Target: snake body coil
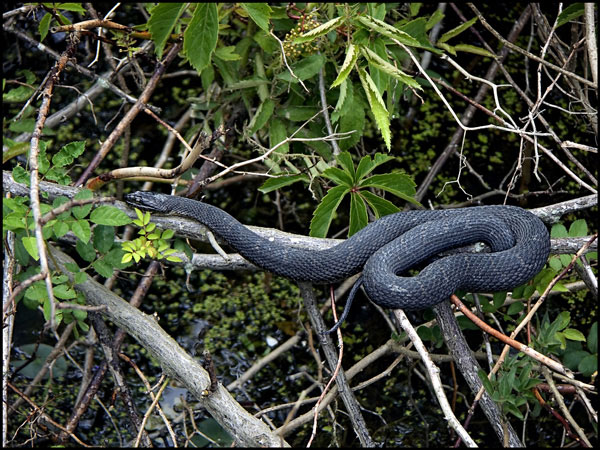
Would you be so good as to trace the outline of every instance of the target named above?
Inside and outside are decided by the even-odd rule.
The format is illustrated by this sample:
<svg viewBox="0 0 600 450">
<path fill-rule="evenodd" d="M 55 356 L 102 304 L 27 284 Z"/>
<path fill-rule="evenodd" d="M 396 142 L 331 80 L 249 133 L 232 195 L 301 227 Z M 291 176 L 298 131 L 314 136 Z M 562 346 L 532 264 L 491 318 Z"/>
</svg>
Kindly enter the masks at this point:
<svg viewBox="0 0 600 450">
<path fill-rule="evenodd" d="M 318 251 L 301 249 L 280 244 L 261 237 L 247 228 L 223 210 L 207 204 L 186 198 L 149 192 L 135 192 L 124 197 L 130 205 L 154 212 L 180 215 L 196 220 L 210 229 L 248 260 L 260 267 L 293 280 L 320 283 L 337 282 L 362 270 L 364 287 L 371 300 L 385 308 L 419 309 L 429 307 L 447 299 L 458 289 L 476 292 L 485 292 L 509 290 L 529 280 L 541 270 L 549 255 L 550 244 L 548 230 L 538 217 L 520 208 L 509 206 L 484 206 L 450 210 L 416 210 L 388 215 L 372 223 L 343 242 L 331 248 Z M 415 277 L 398 276 L 414 266 L 428 261 L 440 252 L 480 241 L 486 242 L 491 248 L 491 253 L 463 253 L 442 257 L 429 264 Z"/>
</svg>

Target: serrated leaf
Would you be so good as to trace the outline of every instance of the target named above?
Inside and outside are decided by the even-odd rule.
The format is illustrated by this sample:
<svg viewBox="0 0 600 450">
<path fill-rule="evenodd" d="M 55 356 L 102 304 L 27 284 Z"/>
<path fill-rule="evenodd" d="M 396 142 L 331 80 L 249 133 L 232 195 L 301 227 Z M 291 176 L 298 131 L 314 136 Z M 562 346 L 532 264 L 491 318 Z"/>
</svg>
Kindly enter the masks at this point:
<svg viewBox="0 0 600 450">
<path fill-rule="evenodd" d="M 67 144 L 62 147 L 57 154 L 52 157 L 52 164 L 58 167 L 62 167 L 70 165 L 74 162 L 75 158 L 79 157 L 85 150 L 86 141 L 75 141 Z"/>
<path fill-rule="evenodd" d="M 322 35 L 326 34 L 332 30 L 338 27 L 339 25 L 344 19 L 343 17 L 339 17 L 332 19 L 325 23 L 320 25 L 317 27 L 295 38 L 293 42 L 297 44 L 311 41 Z"/>
<path fill-rule="evenodd" d="M 365 204 L 358 193 L 351 193 L 350 202 L 350 222 L 349 226 L 348 237 L 352 236 L 354 234 L 359 231 L 367 225 L 368 221 L 367 212 Z"/>
<path fill-rule="evenodd" d="M 438 39 L 437 44 L 443 43 L 454 37 L 458 35 L 472 26 L 479 18 L 475 17 L 470 20 L 464 23 L 445 33 Z"/>
<path fill-rule="evenodd" d="M 275 178 L 270 178 L 264 182 L 262 186 L 257 189 L 263 193 L 268 193 L 286 186 L 290 185 L 299 181 L 310 182 L 309 177 L 305 174 L 299 174 L 295 175 L 283 176 Z"/>
<path fill-rule="evenodd" d="M 192 19 L 189 24 L 184 33 L 183 51 L 193 67 L 200 73 L 210 62 L 212 53 L 216 46 L 218 35 L 218 12 L 216 3 L 197 3 Z"/>
<path fill-rule="evenodd" d="M 487 57 L 494 58 L 494 55 L 486 49 L 472 45 L 466 44 L 458 44 L 454 46 L 454 50 L 457 51 L 461 51 L 479 55 Z"/>
<path fill-rule="evenodd" d="M 350 44 L 347 49 L 345 58 L 339 73 L 337 77 L 334 81 L 330 87 L 331 88 L 335 87 L 339 85 L 344 82 L 354 66 L 359 54 L 355 45 Z"/>
<path fill-rule="evenodd" d="M 556 26 L 557 28 L 567 23 L 572 20 L 576 19 L 584 13 L 584 3 L 573 3 L 565 8 L 558 17 Z"/>
<path fill-rule="evenodd" d="M 373 187 L 382 189 L 412 203 L 420 206 L 420 203 L 413 198 L 416 192 L 414 181 L 407 175 L 399 173 L 390 173 L 386 174 L 374 175 L 364 180 L 360 184 L 361 187 Z"/>
<path fill-rule="evenodd" d="M 360 194 L 373 210 L 377 218 L 378 218 L 401 211 L 400 209 L 393 204 L 393 203 L 386 199 L 379 197 L 371 192 L 366 190 L 361 190 Z"/>
<path fill-rule="evenodd" d="M 161 59 L 165 45 L 174 28 L 174 27 L 185 8 L 186 4 L 184 3 L 158 3 L 151 11 L 151 15 L 148 21 L 148 31 L 149 31 L 155 46 L 155 52 L 158 58 Z"/>
<path fill-rule="evenodd" d="M 235 53 L 235 46 L 227 46 L 225 47 L 220 47 L 215 50 L 214 55 L 224 61 L 235 61 L 240 59 L 241 57 L 239 54 Z"/>
<path fill-rule="evenodd" d="M 364 156 L 361 160 L 356 170 L 356 179 L 361 180 L 368 174 L 374 170 L 378 166 L 394 158 L 392 156 L 381 153 L 376 153 L 373 159 L 368 155 Z"/>
<path fill-rule="evenodd" d="M 67 300 L 69 299 L 76 298 L 76 292 L 69 285 L 65 284 L 61 284 L 53 287 L 53 292 L 55 296 L 56 297 L 63 300 Z"/>
<path fill-rule="evenodd" d="M 378 128 L 383 138 L 387 148 L 389 151 L 391 148 L 391 136 L 389 116 L 388 112 L 382 97 L 370 76 L 364 69 L 359 69 L 359 77 L 368 100 L 374 118 Z"/>
<path fill-rule="evenodd" d="M 351 189 L 354 185 L 354 181 L 352 176 L 347 171 L 334 167 L 330 167 L 323 172 L 321 175 L 335 182 L 339 185 L 343 185 Z"/>
<path fill-rule="evenodd" d="M 114 207 L 106 205 L 103 205 L 93 210 L 90 216 L 90 221 L 97 224 L 102 225 L 120 226 L 127 225 L 133 221 L 122 211 Z"/>
<path fill-rule="evenodd" d="M 422 90 L 422 88 L 418 82 L 415 79 L 385 60 L 378 55 L 367 47 L 361 47 L 361 51 L 365 56 L 369 62 L 376 66 L 379 69 L 383 71 L 389 75 L 410 86 L 414 88 Z"/>
<path fill-rule="evenodd" d="M 106 278 L 110 278 L 113 274 L 114 268 L 105 261 L 101 259 L 98 259 L 92 263 L 92 266 L 97 273 Z"/>
<path fill-rule="evenodd" d="M 346 186 L 336 186 L 329 190 L 329 191 L 314 212 L 310 227 L 310 236 L 315 237 L 326 237 L 328 231 L 334 214 L 345 195 L 350 191 Z"/>
<path fill-rule="evenodd" d="M 175 232 L 173 230 L 169 229 L 162 231 L 161 239 L 166 239 L 164 240 L 170 239 L 174 236 Z"/>
<path fill-rule="evenodd" d="M 70 227 L 73 233 L 84 243 L 88 243 L 91 236 L 91 230 L 90 225 L 88 221 L 83 219 L 79 219 L 71 223 Z"/>
<path fill-rule="evenodd" d="M 252 20 L 263 30 L 268 33 L 269 31 L 269 22 L 272 11 L 271 7 L 266 3 L 241 3 L 242 8 L 246 11 Z"/>
<path fill-rule="evenodd" d="M 356 174 L 351 154 L 346 151 L 339 154 L 336 158 L 337 162 L 338 162 L 345 172 L 347 172 L 350 176 L 352 180 L 352 185 L 355 178 Z"/>
<path fill-rule="evenodd" d="M 420 43 L 414 38 L 408 34 L 380 20 L 366 16 L 359 16 L 357 20 L 373 31 L 380 33 L 388 37 L 393 38 L 408 46 L 419 47 Z"/>
</svg>

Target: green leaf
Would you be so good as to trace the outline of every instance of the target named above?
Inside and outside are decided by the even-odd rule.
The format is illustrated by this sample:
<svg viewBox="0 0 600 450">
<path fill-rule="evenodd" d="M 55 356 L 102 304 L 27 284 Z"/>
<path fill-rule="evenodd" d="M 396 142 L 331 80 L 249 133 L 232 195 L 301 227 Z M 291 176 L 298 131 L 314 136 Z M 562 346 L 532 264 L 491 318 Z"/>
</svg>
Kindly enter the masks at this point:
<svg viewBox="0 0 600 450">
<path fill-rule="evenodd" d="M 269 130 L 269 143 L 271 149 L 283 141 L 287 138 L 287 129 L 285 125 L 281 120 L 277 119 L 272 119 L 269 123 L 268 132 Z M 280 157 L 274 153 L 285 154 L 289 152 L 289 143 L 285 143 L 277 148 L 275 152 L 271 154 L 271 159 L 276 162 L 279 162 Z"/>
<path fill-rule="evenodd" d="M 445 14 L 439 9 L 436 9 L 435 11 L 430 17 L 427 21 L 427 22 L 425 26 L 425 30 L 428 31 L 432 28 L 440 21 L 444 18 Z"/>
<path fill-rule="evenodd" d="M 579 330 L 570 328 L 568 328 L 563 331 L 563 336 L 564 334 L 565 338 L 573 341 L 585 341 L 586 339 L 584 335 Z"/>
<path fill-rule="evenodd" d="M 382 189 L 416 205 L 421 206 L 419 202 L 414 199 L 414 196 L 416 192 L 414 181 L 407 175 L 399 173 L 390 173 L 388 174 L 374 175 L 360 182 L 360 187 L 373 187 Z"/>
<path fill-rule="evenodd" d="M 82 7 L 80 3 L 56 3 L 58 4 L 53 4 L 60 10 L 64 10 L 82 13 L 87 13 L 87 11 Z"/>
<path fill-rule="evenodd" d="M 113 274 L 114 268 L 105 261 L 101 259 L 98 259 L 92 263 L 92 266 L 97 273 L 106 278 L 110 278 Z"/>
<path fill-rule="evenodd" d="M 464 31 L 469 28 L 478 20 L 476 16 L 470 20 L 464 23 L 445 33 L 438 39 L 437 44 L 443 43 L 454 37 L 458 35 Z"/>
<path fill-rule="evenodd" d="M 587 339 L 587 345 L 591 352 L 596 353 L 597 353 L 598 349 L 597 350 L 598 338 L 597 322 L 594 322 L 590 328 Z"/>
<path fill-rule="evenodd" d="M 250 122 L 248 126 L 248 133 L 253 134 L 265 126 L 272 115 L 275 107 L 274 103 L 271 99 L 267 99 L 261 103 L 257 109 L 255 114 Z"/>
<path fill-rule="evenodd" d="M 271 7 L 266 3 L 241 3 L 242 8 L 246 10 L 251 19 L 263 30 L 268 33 L 269 31 L 269 22 L 272 11 Z"/>
<path fill-rule="evenodd" d="M 56 297 L 62 300 L 66 300 L 74 298 L 76 298 L 76 293 L 73 288 L 66 284 L 61 284 L 53 287 L 53 292 L 55 296 Z"/>
<path fill-rule="evenodd" d="M 158 58 L 161 59 L 165 45 L 174 28 L 174 27 L 185 8 L 186 4 L 184 3 L 158 3 L 151 11 L 151 16 L 148 22 L 148 31 L 149 31 L 155 46 L 155 52 Z"/>
<path fill-rule="evenodd" d="M 109 251 L 112 247 L 114 242 L 115 235 L 115 231 L 114 227 L 110 226 L 102 225 L 98 225 L 94 228 L 93 235 L 93 244 L 96 249 L 101 253 L 105 253 Z"/>
<path fill-rule="evenodd" d="M 122 211 L 113 206 L 104 205 L 97 208 L 92 212 L 90 216 L 90 220 L 94 223 L 102 225 L 120 226 L 129 224 L 133 221 Z"/>
<path fill-rule="evenodd" d="M 494 58 L 494 55 L 486 49 L 472 45 L 466 44 L 458 44 L 454 46 L 454 50 L 466 52 L 483 56 L 487 57 Z"/>
<path fill-rule="evenodd" d="M 334 167 L 330 167 L 323 172 L 321 175 L 335 182 L 339 185 L 343 185 L 351 189 L 354 185 L 354 181 L 352 176 L 347 171 Z"/>
<path fill-rule="evenodd" d="M 552 238 L 564 238 L 568 237 L 568 233 L 564 225 L 560 223 L 556 224 L 554 224 L 551 229 L 551 233 L 550 233 Z"/>
<path fill-rule="evenodd" d="M 391 136 L 389 115 L 382 97 L 370 76 L 364 69 L 359 69 L 359 77 L 366 95 L 378 128 L 389 151 L 391 148 Z"/>
<path fill-rule="evenodd" d="M 22 240 L 23 245 L 27 252 L 33 259 L 37 261 L 39 260 L 39 256 L 35 237 L 23 237 Z"/>
<path fill-rule="evenodd" d="M 361 51 L 368 61 L 373 64 L 378 68 L 386 73 L 411 87 L 422 90 L 422 88 L 418 82 L 413 78 L 382 58 L 374 52 L 369 49 L 369 48 L 361 46 Z"/>
<path fill-rule="evenodd" d="M 569 228 L 568 237 L 578 237 L 587 236 L 588 232 L 588 227 L 585 219 L 578 219 L 571 224 Z"/>
<path fill-rule="evenodd" d="M 91 236 L 91 230 L 89 222 L 86 220 L 80 219 L 71 223 L 70 227 L 73 232 L 83 243 L 87 243 Z"/>
<path fill-rule="evenodd" d="M 336 186 L 329 190 L 329 191 L 314 212 L 310 227 L 310 236 L 315 237 L 325 237 L 328 231 L 335 212 L 344 197 L 350 190 L 345 186 Z"/>
<path fill-rule="evenodd" d="M 358 193 L 351 193 L 350 202 L 350 223 L 349 227 L 348 236 L 349 237 L 359 231 L 367 225 L 368 221 L 367 212 L 365 204 Z"/>
<path fill-rule="evenodd" d="M 70 165 L 74 162 L 75 158 L 79 157 L 85 150 L 86 141 L 74 141 L 65 145 L 60 149 L 58 153 L 53 156 L 52 160 L 52 164 L 59 167 L 62 167 Z"/>
<path fill-rule="evenodd" d="M 352 180 L 351 185 L 353 185 L 353 183 L 356 178 L 356 174 L 351 154 L 346 151 L 339 154 L 336 159 L 340 165 L 350 176 Z"/>
<path fill-rule="evenodd" d="M 583 358 L 578 366 L 578 370 L 585 376 L 590 376 L 595 373 L 598 369 L 598 361 L 597 354 L 589 355 Z"/>
<path fill-rule="evenodd" d="M 72 210 L 73 216 L 78 219 L 82 219 L 86 217 L 90 212 L 93 206 L 91 203 L 86 205 L 73 207 Z M 92 199 L 93 195 L 92 191 L 88 189 L 83 189 L 74 196 L 74 200 L 83 200 Z"/>
<path fill-rule="evenodd" d="M 408 34 L 380 20 L 366 16 L 359 16 L 357 20 L 373 31 L 374 31 L 390 38 L 393 38 L 408 46 L 419 47 L 420 43 L 414 38 Z"/>
<path fill-rule="evenodd" d="M 293 42 L 297 44 L 312 41 L 318 37 L 328 33 L 339 26 L 339 24 L 345 19 L 342 17 L 338 17 L 333 19 L 332 19 L 325 23 L 295 38 Z"/>
<path fill-rule="evenodd" d="M 365 127 L 365 105 L 361 100 L 360 95 L 354 93 L 354 85 L 350 80 L 346 80 L 347 88 L 347 97 L 339 113 L 340 117 L 339 123 L 340 125 L 340 132 L 355 131 L 347 138 L 339 141 L 340 150 L 347 150 L 359 142 Z"/>
<path fill-rule="evenodd" d="M 224 47 L 221 47 L 216 49 L 214 53 L 215 56 L 225 61 L 235 61 L 240 59 L 241 57 L 240 55 L 235 53 L 235 46 L 228 46 Z"/>
<path fill-rule="evenodd" d="M 576 19 L 584 13 L 584 3 L 573 3 L 565 8 L 558 17 L 556 26 L 557 28 L 567 23 L 572 20 Z"/>
<path fill-rule="evenodd" d="M 337 77 L 334 81 L 330 87 L 331 88 L 335 87 L 341 84 L 347 77 L 351 71 L 357 59 L 359 54 L 355 45 L 350 44 L 347 49 L 345 58 L 339 73 Z"/>
<path fill-rule="evenodd" d="M 217 43 L 219 22 L 217 7 L 217 3 L 197 3 L 192 19 L 189 24 L 184 33 L 183 52 L 189 60 L 191 65 L 200 73 L 210 63 L 211 55 L 215 48 Z"/>
<path fill-rule="evenodd" d="M 263 193 L 268 193 L 286 186 L 290 185 L 299 181 L 310 182 L 309 177 L 305 174 L 298 174 L 296 175 L 282 176 L 274 178 L 270 178 L 264 182 L 262 186 L 257 189 Z"/>
<path fill-rule="evenodd" d="M 52 17 L 50 13 L 46 13 L 42 19 L 40 21 L 38 28 L 41 37 L 40 38 L 40 43 L 44 40 L 48 33 L 50 24 Z"/>
<path fill-rule="evenodd" d="M 81 240 L 77 240 L 76 245 L 76 249 L 78 253 L 85 261 L 90 262 L 94 261 L 96 258 L 96 251 L 91 243 L 86 243 Z"/>
<path fill-rule="evenodd" d="M 313 77 L 318 74 L 320 70 L 325 64 L 325 57 L 320 54 L 314 54 L 303 59 L 291 65 L 292 69 L 297 78 L 303 81 Z M 293 77 L 287 69 L 286 70 L 278 74 L 276 78 L 286 81 L 286 82 L 297 83 L 297 79 Z"/>
<path fill-rule="evenodd" d="M 392 214 L 400 211 L 401 210 L 388 200 L 380 197 L 366 190 L 361 190 L 360 194 L 373 210 L 377 218 Z"/>
</svg>

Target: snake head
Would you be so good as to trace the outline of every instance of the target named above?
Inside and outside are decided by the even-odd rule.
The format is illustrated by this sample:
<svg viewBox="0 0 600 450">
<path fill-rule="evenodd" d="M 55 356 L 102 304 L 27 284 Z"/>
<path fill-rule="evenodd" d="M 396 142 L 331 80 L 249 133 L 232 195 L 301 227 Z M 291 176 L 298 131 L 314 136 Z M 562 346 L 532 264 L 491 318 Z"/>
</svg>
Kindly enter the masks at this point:
<svg viewBox="0 0 600 450">
<path fill-rule="evenodd" d="M 124 196 L 126 203 L 133 207 L 138 207 L 138 208 L 153 212 L 168 212 L 168 208 L 165 204 L 165 200 L 171 196 L 152 192 L 137 191 Z"/>
</svg>

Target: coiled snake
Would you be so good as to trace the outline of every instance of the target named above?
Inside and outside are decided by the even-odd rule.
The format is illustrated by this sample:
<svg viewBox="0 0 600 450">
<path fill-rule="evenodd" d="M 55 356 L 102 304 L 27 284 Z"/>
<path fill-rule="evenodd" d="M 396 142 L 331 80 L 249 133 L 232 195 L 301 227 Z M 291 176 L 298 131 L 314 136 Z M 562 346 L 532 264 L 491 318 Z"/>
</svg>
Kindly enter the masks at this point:
<svg viewBox="0 0 600 450">
<path fill-rule="evenodd" d="M 529 280 L 541 270 L 549 256 L 550 244 L 548 231 L 540 219 L 528 211 L 512 206 L 484 206 L 447 210 L 415 210 L 387 215 L 372 223 L 340 244 L 325 250 L 314 251 L 287 246 L 264 238 L 251 231 L 221 209 L 192 199 L 149 192 L 136 192 L 125 196 L 126 203 L 152 212 L 181 215 L 202 223 L 223 239 L 244 257 L 261 268 L 294 280 L 318 283 L 330 283 L 342 280 L 362 270 L 365 290 L 372 301 L 385 308 L 421 309 L 429 307 L 447 299 L 458 289 L 474 292 L 485 292 L 509 290 Z M 411 268 L 428 261 L 441 252 L 480 241 L 487 243 L 491 248 L 491 253 L 458 253 L 436 259 L 413 277 L 399 276 Z"/>
</svg>

